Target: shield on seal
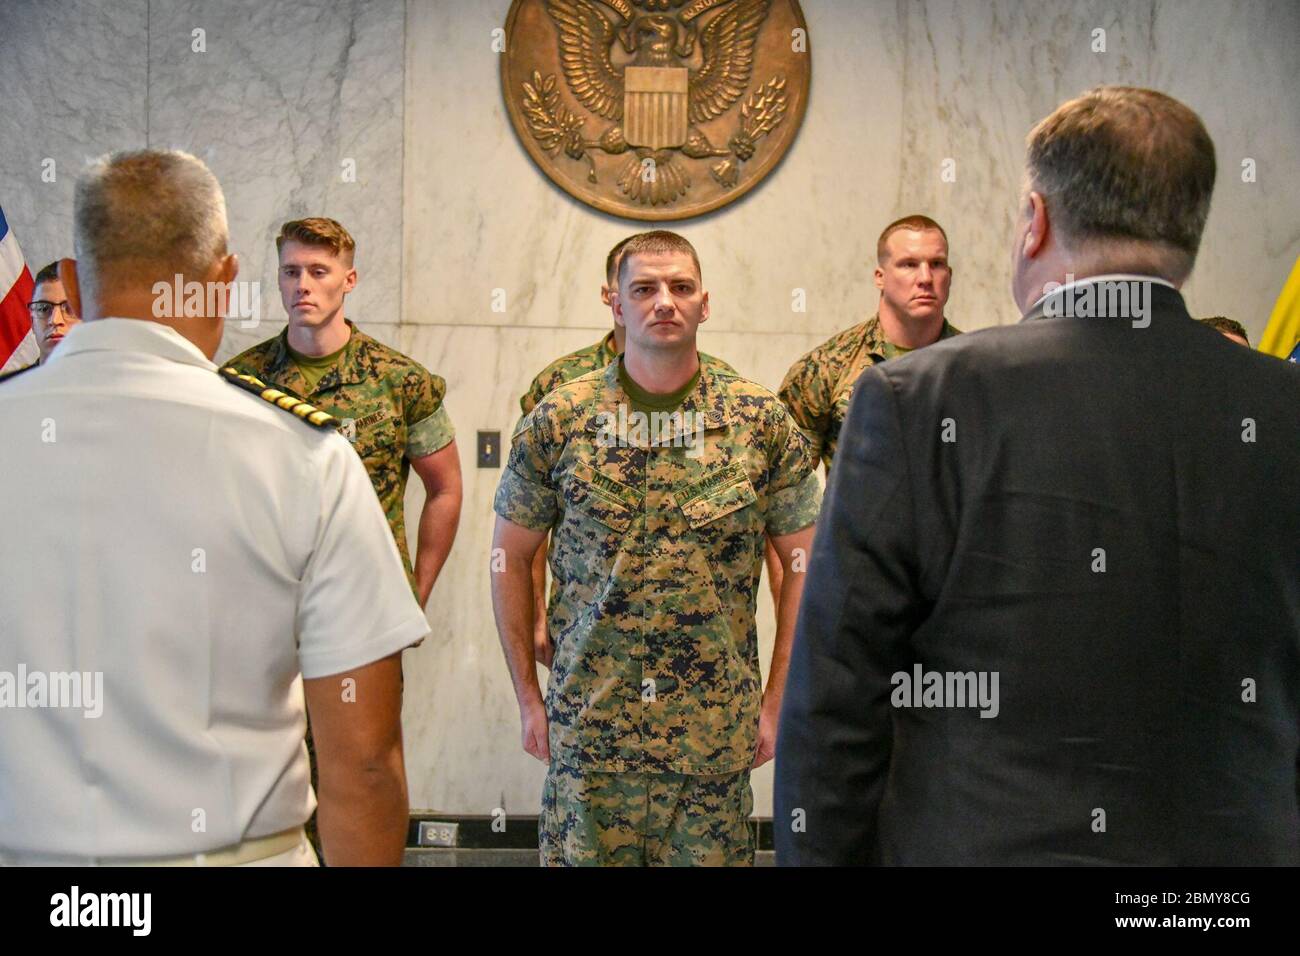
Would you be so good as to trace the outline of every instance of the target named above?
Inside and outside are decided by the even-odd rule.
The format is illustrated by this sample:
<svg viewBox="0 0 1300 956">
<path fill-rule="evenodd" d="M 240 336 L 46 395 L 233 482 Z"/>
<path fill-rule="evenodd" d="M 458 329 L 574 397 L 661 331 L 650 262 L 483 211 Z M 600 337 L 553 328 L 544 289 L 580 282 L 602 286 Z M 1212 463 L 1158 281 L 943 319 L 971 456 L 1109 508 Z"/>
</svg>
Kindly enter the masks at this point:
<svg viewBox="0 0 1300 956">
<path fill-rule="evenodd" d="M 688 69 L 672 67 L 645 67 L 627 66 L 624 72 L 624 136 L 629 145 L 657 150 L 680 147 L 685 141 L 688 131 L 689 84 Z"/>
</svg>

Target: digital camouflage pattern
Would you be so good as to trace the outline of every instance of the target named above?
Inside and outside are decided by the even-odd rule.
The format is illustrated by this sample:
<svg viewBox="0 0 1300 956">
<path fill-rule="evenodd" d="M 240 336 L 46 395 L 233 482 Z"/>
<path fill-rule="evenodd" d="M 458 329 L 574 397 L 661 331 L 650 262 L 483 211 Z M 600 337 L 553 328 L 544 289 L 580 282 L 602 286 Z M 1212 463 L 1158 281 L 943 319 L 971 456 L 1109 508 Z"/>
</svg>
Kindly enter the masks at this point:
<svg viewBox="0 0 1300 956">
<path fill-rule="evenodd" d="M 539 832 L 540 859 L 543 866 L 750 866 L 755 858 L 755 835 L 749 824 L 753 801 L 749 770 L 719 775 L 689 775 L 673 773 L 621 773 L 587 772 L 553 762 L 543 787 Z"/>
<path fill-rule="evenodd" d="M 613 330 L 598 342 L 558 358 L 541 371 L 533 380 L 528 389 L 520 398 L 520 406 L 524 415 L 528 414 L 548 393 L 563 384 L 590 372 L 605 368 L 619 356 Z M 735 370 L 728 364 L 705 353 L 698 353 L 701 365 L 720 368 L 734 374 Z M 551 594 L 555 594 L 555 583 L 553 578 Z"/>
<path fill-rule="evenodd" d="M 796 361 L 782 382 L 779 395 L 810 441 L 814 463 L 823 462 L 829 472 L 856 381 L 869 366 L 907 352 L 888 343 L 876 315 L 871 318 L 837 334 Z M 953 337 L 961 332 L 945 320 L 939 339 Z"/>
<path fill-rule="evenodd" d="M 585 771 L 720 774 L 747 769 L 755 756 L 761 691 L 755 609 L 765 533 L 786 535 L 814 524 L 821 496 L 806 440 L 773 392 L 716 367 L 702 368 L 698 382 L 657 442 L 631 432 L 622 443 L 602 432 L 610 420 L 630 416 L 630 401 L 619 382 L 619 362 L 558 387 L 525 417 L 516 432 L 494 503 L 497 514 L 528 529 L 552 531 L 548 562 L 556 584 L 548 609 L 549 630 L 556 644 L 546 699 L 552 759 Z"/>
<path fill-rule="evenodd" d="M 620 354 L 617 350 L 614 334 L 612 331 L 599 342 L 570 353 L 555 360 L 536 376 L 520 400 L 521 411 L 526 415 L 551 391 L 563 384 L 589 372 L 607 367 Z M 736 372 L 730 365 L 704 353 L 699 353 L 701 364 L 718 367 L 732 373 Z"/>
<path fill-rule="evenodd" d="M 443 404 L 445 381 L 410 358 L 374 340 L 348 321 L 351 335 L 336 367 L 327 372 L 310 391 L 287 346 L 287 327 L 280 334 L 245 351 L 226 364 L 302 398 L 342 421 L 340 433 L 347 437 L 361 457 L 386 516 L 414 590 L 413 568 L 408 552 L 404 515 L 404 496 L 410 469 L 409 461 L 434 453 L 450 443 L 455 433 Z"/>
</svg>

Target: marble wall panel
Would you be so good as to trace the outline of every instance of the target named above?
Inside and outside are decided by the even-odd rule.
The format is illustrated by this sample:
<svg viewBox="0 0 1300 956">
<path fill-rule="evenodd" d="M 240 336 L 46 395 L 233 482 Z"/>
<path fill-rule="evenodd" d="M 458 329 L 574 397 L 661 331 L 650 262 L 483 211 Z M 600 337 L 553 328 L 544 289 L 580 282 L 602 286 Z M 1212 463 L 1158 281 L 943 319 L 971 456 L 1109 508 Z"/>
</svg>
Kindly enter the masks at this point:
<svg viewBox="0 0 1300 956">
<path fill-rule="evenodd" d="M 274 239 L 283 220 L 323 214 L 341 222 L 356 238 L 359 282 L 348 303 L 348 315 L 368 324 L 400 322 L 402 185 L 404 4 L 399 0 L 307 0 L 295 3 L 242 0 L 215 5 L 201 0 L 150 0 L 148 132 L 150 146 L 182 148 L 205 159 L 225 188 L 233 249 L 241 256 L 241 279 L 260 282 L 263 319 L 281 322 L 286 318 L 278 296 Z M 243 336 L 233 327 L 218 357 L 234 353 Z"/>
<path fill-rule="evenodd" d="M 72 255 L 73 187 L 86 161 L 111 150 L 138 147 L 145 140 L 146 114 L 148 10 L 146 0 L 123 0 L 110 6 L 91 0 L 11 0 L 0 5 L 0 88 L 6 92 L 0 111 L 0 205 L 33 273 L 54 259 Z"/>
</svg>

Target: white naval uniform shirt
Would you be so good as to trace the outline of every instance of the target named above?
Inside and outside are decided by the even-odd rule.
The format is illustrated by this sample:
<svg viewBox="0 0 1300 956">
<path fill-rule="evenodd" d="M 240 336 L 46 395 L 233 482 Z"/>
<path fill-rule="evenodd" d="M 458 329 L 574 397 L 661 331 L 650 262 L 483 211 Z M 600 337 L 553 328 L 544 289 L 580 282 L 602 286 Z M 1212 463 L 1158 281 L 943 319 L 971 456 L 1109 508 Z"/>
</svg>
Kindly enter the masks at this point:
<svg viewBox="0 0 1300 956">
<path fill-rule="evenodd" d="M 302 680 L 351 670 L 418 643 L 430 629 L 410 590 L 396 546 L 361 461 L 342 435 L 317 428 L 224 380 L 195 346 L 165 325 L 133 319 L 102 319 L 75 326 L 47 364 L 0 385 L 0 705 L 0 852 L 155 857 L 210 851 L 302 825 L 316 806 L 309 782 Z M 20 667 L 28 675 L 22 703 L 33 703 L 32 674 L 83 674 L 82 695 L 64 677 L 60 701 L 20 708 L 4 698 L 6 671 L 13 691 Z M 102 701 L 86 697 L 97 673 L 102 674 Z"/>
</svg>

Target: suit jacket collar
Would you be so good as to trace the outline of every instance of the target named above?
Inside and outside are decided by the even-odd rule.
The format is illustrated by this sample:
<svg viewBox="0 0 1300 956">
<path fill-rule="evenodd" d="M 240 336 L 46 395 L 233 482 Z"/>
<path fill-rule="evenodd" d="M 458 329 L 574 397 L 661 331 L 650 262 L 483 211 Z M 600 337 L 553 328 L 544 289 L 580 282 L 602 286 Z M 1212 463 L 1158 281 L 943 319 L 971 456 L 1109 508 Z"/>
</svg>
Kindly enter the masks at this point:
<svg viewBox="0 0 1300 956">
<path fill-rule="evenodd" d="M 1135 274 L 1103 274 L 1073 281 L 1059 286 L 1040 297 L 1023 316 L 1021 321 L 1045 318 L 1071 316 L 1077 314 L 1072 306 L 1085 296 L 1096 296 L 1097 290 L 1093 287 L 1102 282 L 1137 282 L 1149 284 L 1149 301 L 1153 302 L 1158 299 L 1164 302 L 1177 301 L 1180 307 L 1185 308 L 1181 295 L 1171 283 L 1161 277 Z"/>
</svg>

